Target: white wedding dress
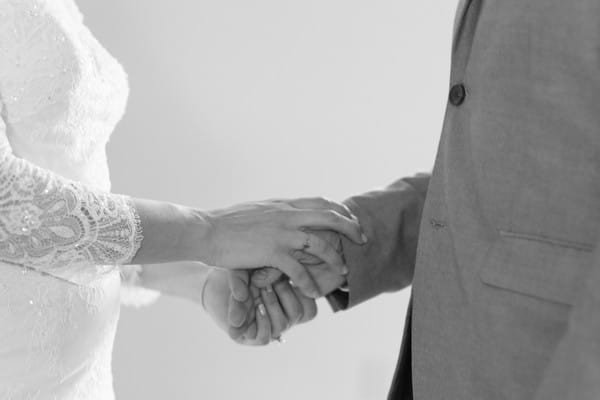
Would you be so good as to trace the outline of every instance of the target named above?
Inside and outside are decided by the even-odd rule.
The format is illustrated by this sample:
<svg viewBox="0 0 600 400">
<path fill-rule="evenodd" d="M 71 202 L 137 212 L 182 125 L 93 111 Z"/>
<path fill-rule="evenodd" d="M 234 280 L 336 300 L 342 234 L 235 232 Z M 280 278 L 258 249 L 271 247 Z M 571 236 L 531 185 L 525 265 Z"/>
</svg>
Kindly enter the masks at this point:
<svg viewBox="0 0 600 400">
<path fill-rule="evenodd" d="M 114 398 L 111 371 L 111 354 L 120 309 L 123 266 L 133 258 L 143 239 L 137 214 L 126 197 L 109 194 L 110 186 L 105 147 L 111 133 L 124 112 L 128 94 L 126 74 L 116 60 L 112 58 L 87 29 L 73 0 L 0 0 L 0 399 L 46 399 L 109 400 Z"/>
</svg>

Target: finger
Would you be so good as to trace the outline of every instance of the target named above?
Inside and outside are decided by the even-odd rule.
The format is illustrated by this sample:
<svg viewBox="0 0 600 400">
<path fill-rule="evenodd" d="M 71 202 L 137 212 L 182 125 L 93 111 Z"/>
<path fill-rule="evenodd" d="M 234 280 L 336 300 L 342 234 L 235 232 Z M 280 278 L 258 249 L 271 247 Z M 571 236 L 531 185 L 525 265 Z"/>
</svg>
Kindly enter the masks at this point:
<svg viewBox="0 0 600 400">
<path fill-rule="evenodd" d="M 301 318 L 298 323 L 304 323 L 309 321 L 315 318 L 318 312 L 316 301 L 313 299 L 305 296 L 296 288 L 292 288 L 297 298 L 301 305 L 303 310 L 303 314 Z"/>
<path fill-rule="evenodd" d="M 243 303 L 237 300 L 230 294 L 228 309 L 228 318 L 229 324 L 233 327 L 241 327 L 248 319 L 248 315 L 251 309 L 253 309 L 253 301 L 249 296 Z"/>
<path fill-rule="evenodd" d="M 259 288 L 265 288 L 270 285 L 277 281 L 281 278 L 282 274 L 278 269 L 270 267 L 266 267 L 260 269 L 253 272 L 251 278 L 251 284 Z"/>
<path fill-rule="evenodd" d="M 349 272 L 345 264 L 342 256 L 332 244 L 316 235 L 309 233 L 305 233 L 299 236 L 304 236 L 303 251 L 317 257 L 331 266 L 332 272 L 345 275 Z"/>
<path fill-rule="evenodd" d="M 304 250 L 294 250 L 293 252 L 292 250 L 292 255 L 297 261 L 306 266 L 315 266 L 319 265 L 324 264 L 324 261 L 320 258 L 308 253 L 304 252 Z"/>
<path fill-rule="evenodd" d="M 247 303 L 249 311 L 248 312 L 247 318 L 250 324 L 251 323 L 256 321 L 256 305 L 263 301 L 262 300 L 260 296 L 260 290 L 257 288 L 251 285 L 250 290 L 250 297 L 248 298 L 252 299 Z"/>
<path fill-rule="evenodd" d="M 258 330 L 256 320 L 251 323 L 238 328 L 230 327 L 228 331 L 230 338 L 236 342 L 240 344 L 249 345 L 255 341 Z"/>
<path fill-rule="evenodd" d="M 259 291 L 255 288 L 251 286 L 251 293 L 247 300 L 243 303 L 245 312 L 244 322 L 238 326 L 229 325 L 229 333 L 230 337 L 240 344 L 251 344 L 248 342 L 256 340 L 257 331 L 256 318 L 256 309 L 255 305 L 261 301 Z"/>
<path fill-rule="evenodd" d="M 256 316 L 257 332 L 255 343 L 257 345 L 267 345 L 271 340 L 272 335 L 271 328 L 271 324 L 264 304 L 260 303 L 257 306 Z"/>
<path fill-rule="evenodd" d="M 256 325 L 255 321 L 249 324 L 244 324 L 244 325 L 240 327 L 236 327 L 230 326 L 228 329 L 228 333 L 231 339 L 239 343 L 241 343 L 246 340 L 245 339 L 244 337 L 247 333 L 251 327 L 252 325 Z"/>
<path fill-rule="evenodd" d="M 244 323 L 238 327 L 230 325 L 228 329 L 229 336 L 236 342 L 241 343 L 246 341 L 246 337 L 251 337 L 253 340 L 256 336 L 256 325 L 255 312 L 254 301 L 252 301 L 250 308 L 246 316 Z"/>
<path fill-rule="evenodd" d="M 278 338 L 289 328 L 289 322 L 286 315 L 281 306 L 278 297 L 270 284 L 266 289 L 261 290 L 261 295 L 271 326 L 272 339 Z"/>
<path fill-rule="evenodd" d="M 291 200 L 288 204 L 296 208 L 305 209 L 313 209 L 332 210 L 344 216 L 357 220 L 357 218 L 347 206 L 343 204 L 321 197 L 316 197 L 312 198 L 306 198 Z"/>
<path fill-rule="evenodd" d="M 303 318 L 304 313 L 302 304 L 299 300 L 294 289 L 287 280 L 282 280 L 274 284 L 273 288 L 277 296 L 284 313 L 285 313 L 290 327 L 299 323 Z M 303 299 L 308 297 L 302 295 Z"/>
<path fill-rule="evenodd" d="M 320 292 L 317 284 L 309 273 L 305 266 L 296 261 L 291 255 L 282 255 L 274 260 L 275 264 L 274 267 L 278 268 L 287 275 L 288 275 L 295 285 L 300 288 L 301 291 L 309 297 L 320 298 Z"/>
<path fill-rule="evenodd" d="M 249 294 L 249 272 L 244 270 L 233 270 L 228 272 L 228 276 L 229 286 L 234 299 L 244 302 L 248 298 Z"/>
<path fill-rule="evenodd" d="M 328 210 L 316 210 L 314 211 L 298 211 L 297 217 L 292 219 L 292 223 L 296 228 L 313 229 L 329 229 L 343 234 L 355 243 L 360 244 L 366 243 L 367 239 L 363 232 L 361 227 L 357 221 L 344 216 L 334 211 Z"/>
</svg>

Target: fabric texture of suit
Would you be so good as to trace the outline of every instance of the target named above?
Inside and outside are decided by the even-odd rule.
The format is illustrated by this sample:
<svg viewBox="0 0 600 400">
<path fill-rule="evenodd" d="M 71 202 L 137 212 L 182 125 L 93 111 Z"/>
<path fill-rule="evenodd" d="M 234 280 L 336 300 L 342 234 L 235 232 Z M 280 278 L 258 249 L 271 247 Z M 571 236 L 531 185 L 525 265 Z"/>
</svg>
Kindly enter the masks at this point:
<svg viewBox="0 0 600 400">
<path fill-rule="evenodd" d="M 401 180 L 386 188 L 351 198 L 346 202 L 362 223 L 370 240 L 363 248 L 344 240 L 344 251 L 350 271 L 348 304 L 341 304 L 342 294 L 336 293 L 330 298 L 341 307 L 352 307 L 379 294 L 402 289 L 412 284 L 412 315 L 390 399 L 477 399 L 596 400 L 600 398 L 600 250 L 598 244 L 600 229 L 600 2 L 596 0 L 461 0 L 457 11 L 452 52 L 451 93 L 433 173 Z"/>
</svg>

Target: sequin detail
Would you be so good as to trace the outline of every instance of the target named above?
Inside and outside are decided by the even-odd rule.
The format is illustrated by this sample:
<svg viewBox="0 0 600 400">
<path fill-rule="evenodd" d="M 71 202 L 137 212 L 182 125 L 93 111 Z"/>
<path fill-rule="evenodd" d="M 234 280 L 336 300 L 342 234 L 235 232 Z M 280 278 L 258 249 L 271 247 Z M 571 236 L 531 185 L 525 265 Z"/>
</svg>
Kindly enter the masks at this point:
<svg viewBox="0 0 600 400">
<path fill-rule="evenodd" d="M 129 263 L 139 248 L 143 238 L 139 221 L 134 209 L 125 197 L 94 191 L 79 183 L 67 180 L 12 155 L 9 148 L 4 147 L 0 152 L 0 260 L 40 270 L 64 279 L 81 283 L 97 274 L 100 269 L 109 270 L 111 266 Z"/>
</svg>

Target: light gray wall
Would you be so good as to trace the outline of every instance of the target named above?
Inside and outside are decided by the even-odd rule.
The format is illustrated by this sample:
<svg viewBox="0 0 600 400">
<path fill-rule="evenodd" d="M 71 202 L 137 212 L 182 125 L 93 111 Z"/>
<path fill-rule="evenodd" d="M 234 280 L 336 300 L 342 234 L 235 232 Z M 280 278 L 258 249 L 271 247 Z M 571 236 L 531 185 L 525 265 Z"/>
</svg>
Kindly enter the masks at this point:
<svg viewBox="0 0 600 400">
<path fill-rule="evenodd" d="M 388 183 L 401 176 L 431 169 L 439 135 L 446 98 L 453 2 L 419 2 L 383 0 L 276 0 L 166 1 L 78 0 L 89 27 L 128 70 L 132 89 L 128 111 L 110 144 L 109 154 L 115 191 L 142 197 L 162 199 L 207 208 L 260 198 L 323 195 L 338 199 Z M 286 345 L 246 349 L 230 342 L 195 305 L 165 297 L 154 306 L 138 311 L 123 309 L 114 358 L 115 385 L 118 399 L 383 399 L 391 378 L 399 347 L 408 291 L 382 296 L 347 313 L 333 315 L 324 302 L 317 320 L 288 334 Z"/>
</svg>

